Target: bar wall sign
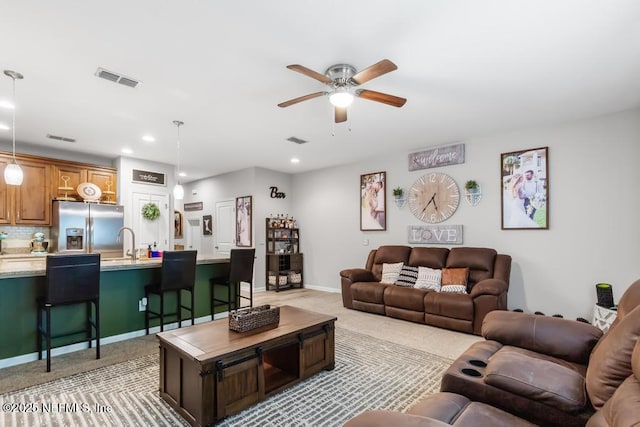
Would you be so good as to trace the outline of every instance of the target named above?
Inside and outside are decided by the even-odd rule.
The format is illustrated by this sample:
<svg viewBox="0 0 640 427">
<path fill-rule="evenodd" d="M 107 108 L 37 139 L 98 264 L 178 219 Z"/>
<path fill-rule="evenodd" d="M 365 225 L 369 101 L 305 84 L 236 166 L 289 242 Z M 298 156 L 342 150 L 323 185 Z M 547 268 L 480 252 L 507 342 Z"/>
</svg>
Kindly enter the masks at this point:
<svg viewBox="0 0 640 427">
<path fill-rule="evenodd" d="M 133 169 L 132 172 L 132 181 L 136 183 L 152 184 L 166 186 L 165 175 L 164 173 L 160 173 L 148 171 Z"/>
<path fill-rule="evenodd" d="M 464 144 L 455 144 L 453 145 L 445 146 L 414 153 L 410 153 L 408 156 L 408 170 L 412 171 L 450 165 L 465 163 L 465 148 Z"/>
<path fill-rule="evenodd" d="M 203 202 L 193 202 L 191 203 L 185 203 L 184 206 L 184 211 L 199 211 L 203 210 Z"/>
</svg>

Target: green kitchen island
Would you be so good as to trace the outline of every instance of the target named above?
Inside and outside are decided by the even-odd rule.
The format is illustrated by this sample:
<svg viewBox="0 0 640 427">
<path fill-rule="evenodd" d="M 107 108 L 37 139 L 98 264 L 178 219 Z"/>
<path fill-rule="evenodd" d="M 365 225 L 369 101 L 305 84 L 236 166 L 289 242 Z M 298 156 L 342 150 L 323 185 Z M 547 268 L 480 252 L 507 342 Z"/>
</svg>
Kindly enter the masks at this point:
<svg viewBox="0 0 640 427">
<path fill-rule="evenodd" d="M 46 265 L 44 256 L 25 257 L 0 257 L 0 368 L 26 362 L 37 359 L 37 296 L 44 294 Z M 101 345 L 145 334 L 144 311 L 140 311 L 139 302 L 144 296 L 144 287 L 160 278 L 162 258 L 147 259 L 132 261 L 127 258 L 101 261 L 100 298 L 100 326 Z M 210 319 L 210 290 L 209 281 L 211 277 L 223 275 L 228 271 L 229 258 L 198 257 L 196 269 L 195 300 L 195 318 L 201 321 Z M 52 331 L 54 335 L 77 330 L 84 325 L 85 305 L 54 307 L 52 318 Z M 82 334 L 54 339 L 51 345 L 56 348 L 77 343 L 85 348 L 88 344 Z M 175 295 L 166 295 L 165 300 L 166 307 L 176 306 Z M 155 298 L 152 303 L 155 308 L 159 302 Z"/>
</svg>

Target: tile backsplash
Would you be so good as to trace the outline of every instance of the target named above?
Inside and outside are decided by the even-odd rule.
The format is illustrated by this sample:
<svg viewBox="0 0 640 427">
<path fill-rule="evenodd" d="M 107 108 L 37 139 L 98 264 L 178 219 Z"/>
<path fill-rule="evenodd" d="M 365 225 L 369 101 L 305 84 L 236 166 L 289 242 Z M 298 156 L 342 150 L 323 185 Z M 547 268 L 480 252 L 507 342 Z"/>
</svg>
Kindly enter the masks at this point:
<svg viewBox="0 0 640 427">
<path fill-rule="evenodd" d="M 50 227 L 20 226 L 0 226 L 0 232 L 3 232 L 7 233 L 7 238 L 2 241 L 2 252 L 6 254 L 24 253 L 28 253 L 31 249 L 30 245 L 35 233 L 40 232 L 44 233 L 45 237 L 45 240 L 49 240 L 50 236 Z"/>
</svg>

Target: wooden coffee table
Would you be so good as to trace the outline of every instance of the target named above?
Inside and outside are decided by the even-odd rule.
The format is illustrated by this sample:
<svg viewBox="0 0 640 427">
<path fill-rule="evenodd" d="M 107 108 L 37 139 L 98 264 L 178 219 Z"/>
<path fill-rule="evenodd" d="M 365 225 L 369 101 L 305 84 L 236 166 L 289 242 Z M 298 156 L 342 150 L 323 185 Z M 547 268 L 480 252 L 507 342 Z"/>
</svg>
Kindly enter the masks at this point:
<svg viewBox="0 0 640 427">
<path fill-rule="evenodd" d="M 223 418 L 240 411 L 322 370 L 333 370 L 335 361 L 334 317 L 289 306 L 280 306 L 280 326 L 271 330 L 240 333 L 229 331 L 227 318 L 156 334 L 160 344 L 160 396 L 193 426 L 211 425 Z"/>
</svg>

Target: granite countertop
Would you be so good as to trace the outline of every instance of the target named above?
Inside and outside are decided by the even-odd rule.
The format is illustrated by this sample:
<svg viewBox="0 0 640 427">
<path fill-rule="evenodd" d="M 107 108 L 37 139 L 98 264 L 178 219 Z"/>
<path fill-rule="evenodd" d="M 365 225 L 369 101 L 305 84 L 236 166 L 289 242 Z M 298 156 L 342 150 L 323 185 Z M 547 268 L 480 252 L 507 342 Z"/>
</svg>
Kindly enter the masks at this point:
<svg viewBox="0 0 640 427">
<path fill-rule="evenodd" d="M 0 255 L 0 279 L 7 278 L 41 276 L 45 276 L 46 268 L 46 258 L 47 254 L 38 255 L 34 254 L 11 254 L 11 255 Z M 160 268 L 162 263 L 162 258 L 145 258 L 134 261 L 129 257 L 116 258 L 101 260 L 101 271 L 109 271 L 135 269 L 150 268 Z M 204 264 L 225 263 L 229 262 L 229 258 L 216 258 L 204 255 L 197 257 L 196 264 Z"/>
</svg>

